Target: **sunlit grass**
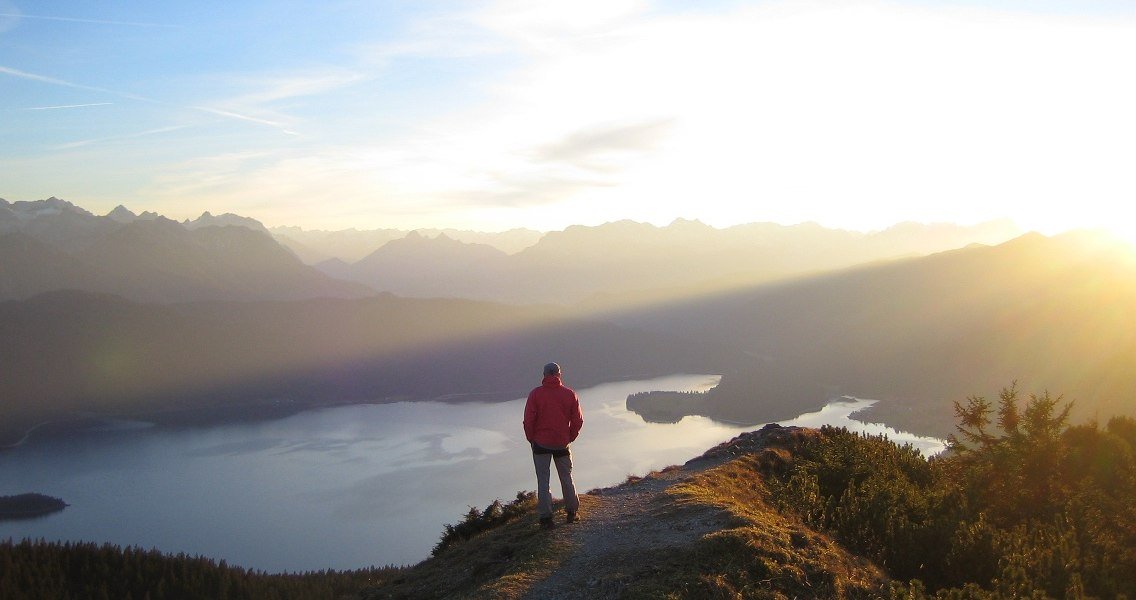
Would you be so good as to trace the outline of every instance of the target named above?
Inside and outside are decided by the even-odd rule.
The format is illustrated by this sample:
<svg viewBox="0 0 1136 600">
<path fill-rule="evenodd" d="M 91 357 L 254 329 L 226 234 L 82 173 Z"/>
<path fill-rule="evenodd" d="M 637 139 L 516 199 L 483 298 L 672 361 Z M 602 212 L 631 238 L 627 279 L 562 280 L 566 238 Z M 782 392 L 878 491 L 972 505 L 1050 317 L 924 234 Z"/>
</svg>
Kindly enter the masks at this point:
<svg viewBox="0 0 1136 600">
<path fill-rule="evenodd" d="M 860 598 L 878 597 L 887 580 L 875 566 L 850 554 L 829 538 L 772 508 L 762 474 L 789 456 L 786 452 L 775 450 L 759 455 L 748 455 L 709 470 L 671 488 L 667 492 L 674 499 L 673 509 L 677 511 L 699 507 L 713 507 L 726 513 L 732 525 L 706 535 L 691 548 L 671 554 L 654 577 L 637 582 L 629 588 L 626 598 L 777 598 L 795 597 Z"/>
</svg>

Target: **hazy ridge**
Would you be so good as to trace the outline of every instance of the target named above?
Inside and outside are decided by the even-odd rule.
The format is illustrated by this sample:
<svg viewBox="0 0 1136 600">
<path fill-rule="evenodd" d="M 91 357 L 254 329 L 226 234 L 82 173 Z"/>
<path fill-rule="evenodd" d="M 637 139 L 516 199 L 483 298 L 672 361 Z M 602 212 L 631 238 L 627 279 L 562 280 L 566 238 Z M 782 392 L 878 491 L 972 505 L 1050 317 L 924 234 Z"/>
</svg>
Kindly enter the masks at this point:
<svg viewBox="0 0 1136 600">
<path fill-rule="evenodd" d="M 543 307 L 526 308 L 456 299 L 405 299 L 387 295 L 361 299 L 318 299 L 296 302 L 142 304 L 107 295 L 64 290 L 21 301 L 0 302 L 1 360 L 11 370 L 0 382 L 0 397 L 18 399 L 0 406 L 9 443 L 39 421 L 70 416 L 127 415 L 174 423 L 205 421 L 259 414 L 276 415 L 321 405 L 449 397 L 499 401 L 521 397 L 533 386 L 533 365 L 555 356 L 571 367 L 572 381 L 579 385 L 680 372 L 706 372 L 722 352 L 707 344 L 567 316 Z"/>
<path fill-rule="evenodd" d="M 308 266 L 284 249 L 255 221 L 234 215 L 215 217 L 207 212 L 196 220 L 179 223 L 151 213 L 137 216 L 121 206 L 101 218 L 64 200 L 53 198 L 39 201 L 0 204 L 0 265 L 4 274 L 0 282 L 0 300 L 23 299 L 48 291 L 71 289 L 114 294 L 144 302 L 181 302 L 203 300 L 230 300 L 241 301 L 299 299 L 319 297 L 361 297 L 375 293 L 364 286 L 336 280 Z"/>
<path fill-rule="evenodd" d="M 333 277 L 359 282 L 381 291 L 412 297 L 452 296 L 515 303 L 569 303 L 587 301 L 601 306 L 610 295 L 635 292 L 646 297 L 665 296 L 677 289 L 715 291 L 841 268 L 863 263 L 931 253 L 977 243 L 999 243 L 1019 233 L 1010 222 L 998 221 L 972 226 L 904 224 L 869 234 L 824 228 L 814 224 L 784 226 L 765 222 L 720 229 L 695 221 L 679 220 L 665 227 L 623 220 L 596 226 L 576 226 L 544 234 L 531 245 L 511 254 L 491 241 L 463 241 L 458 234 L 414 232 L 384 242 L 371 253 L 355 261 L 338 258 L 318 263 L 317 267 Z"/>
<path fill-rule="evenodd" d="M 607 318 L 619 323 L 692 339 L 711 340 L 736 351 L 721 386 L 712 392 L 701 413 L 747 421 L 765 416 L 770 406 L 791 407 L 793 399 L 828 397 L 844 394 L 884 400 L 871 409 L 871 416 L 903 429 L 941 436 L 954 432 L 950 402 L 1018 380 L 1032 390 L 1052 390 L 1076 401 L 1074 418 L 1104 420 L 1113 415 L 1136 415 L 1136 327 L 1127 315 L 1136 302 L 1136 252 L 1127 244 L 1085 232 L 1049 237 L 1031 233 L 997 246 L 965 248 L 928 256 L 866 266 L 667 305 L 608 314 Z"/>
</svg>

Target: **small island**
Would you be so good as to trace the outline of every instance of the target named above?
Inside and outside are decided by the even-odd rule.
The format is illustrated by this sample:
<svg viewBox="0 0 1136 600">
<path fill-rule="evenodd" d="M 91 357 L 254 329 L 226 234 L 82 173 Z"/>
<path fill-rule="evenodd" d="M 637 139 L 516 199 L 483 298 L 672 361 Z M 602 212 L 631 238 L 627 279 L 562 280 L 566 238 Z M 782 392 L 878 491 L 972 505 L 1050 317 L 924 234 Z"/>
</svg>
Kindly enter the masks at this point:
<svg viewBox="0 0 1136 600">
<path fill-rule="evenodd" d="M 12 496 L 0 496 L 0 521 L 28 519 L 40 517 L 62 510 L 69 505 L 61 499 L 37 493 L 26 493 Z"/>
<path fill-rule="evenodd" d="M 703 406 L 707 396 L 707 392 L 655 391 L 633 393 L 627 397 L 626 406 L 628 410 L 636 413 L 647 422 L 654 423 L 677 423 L 687 416 L 701 415 L 704 411 Z"/>
</svg>

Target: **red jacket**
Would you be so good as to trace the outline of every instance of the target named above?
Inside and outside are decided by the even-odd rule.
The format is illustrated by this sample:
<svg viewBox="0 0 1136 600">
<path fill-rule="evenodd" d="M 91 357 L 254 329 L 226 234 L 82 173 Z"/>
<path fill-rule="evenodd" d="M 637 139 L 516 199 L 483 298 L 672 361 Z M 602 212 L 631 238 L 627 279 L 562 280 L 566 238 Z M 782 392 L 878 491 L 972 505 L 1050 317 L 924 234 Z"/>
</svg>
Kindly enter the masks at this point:
<svg viewBox="0 0 1136 600">
<path fill-rule="evenodd" d="M 582 413 L 576 393 L 570 388 L 563 385 L 559 376 L 545 376 L 541 385 L 530 392 L 526 403 L 523 424 L 527 440 L 547 448 L 565 448 L 577 438 L 583 423 Z"/>
</svg>

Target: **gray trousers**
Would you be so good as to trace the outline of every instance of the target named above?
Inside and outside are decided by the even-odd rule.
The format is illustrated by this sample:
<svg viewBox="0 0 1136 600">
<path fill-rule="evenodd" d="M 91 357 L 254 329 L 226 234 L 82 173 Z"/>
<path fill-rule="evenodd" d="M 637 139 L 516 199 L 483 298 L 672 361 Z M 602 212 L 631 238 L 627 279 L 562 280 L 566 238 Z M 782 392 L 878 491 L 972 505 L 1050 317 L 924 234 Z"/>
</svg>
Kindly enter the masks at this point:
<svg viewBox="0 0 1136 600">
<path fill-rule="evenodd" d="M 552 500 L 550 486 L 550 465 L 554 460 L 557 473 L 560 480 L 562 493 L 565 501 L 565 509 L 569 512 L 576 512 L 579 507 L 579 499 L 577 495 L 572 477 L 572 460 L 570 454 L 553 458 L 553 454 L 537 454 L 533 453 L 534 461 L 537 478 L 537 505 L 538 513 L 541 518 L 552 518 Z"/>
</svg>

